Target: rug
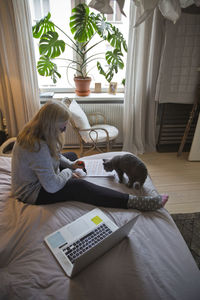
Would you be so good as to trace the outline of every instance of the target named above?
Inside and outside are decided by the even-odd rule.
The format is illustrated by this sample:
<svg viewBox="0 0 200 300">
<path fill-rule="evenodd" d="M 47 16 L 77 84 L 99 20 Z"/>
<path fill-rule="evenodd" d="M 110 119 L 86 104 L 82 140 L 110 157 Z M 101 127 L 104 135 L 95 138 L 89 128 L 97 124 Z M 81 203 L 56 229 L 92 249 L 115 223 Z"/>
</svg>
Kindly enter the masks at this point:
<svg viewBox="0 0 200 300">
<path fill-rule="evenodd" d="M 185 241 L 190 250 L 193 257 L 196 262 L 199 269 L 200 269 L 200 213 L 188 213 L 186 214 L 171 214 L 172 217 L 177 226 Z"/>
</svg>

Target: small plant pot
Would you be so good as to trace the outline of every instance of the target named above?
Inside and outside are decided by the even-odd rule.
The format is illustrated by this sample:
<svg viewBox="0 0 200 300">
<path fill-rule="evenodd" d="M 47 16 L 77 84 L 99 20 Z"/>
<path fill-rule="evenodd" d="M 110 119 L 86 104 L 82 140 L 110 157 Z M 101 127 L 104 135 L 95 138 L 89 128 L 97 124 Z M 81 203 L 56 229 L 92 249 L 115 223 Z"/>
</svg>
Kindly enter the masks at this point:
<svg viewBox="0 0 200 300">
<path fill-rule="evenodd" d="M 79 77 L 74 77 L 75 84 L 76 88 L 75 93 L 79 96 L 88 96 L 90 93 L 90 89 L 91 77 L 85 77 L 87 78 Z"/>
</svg>

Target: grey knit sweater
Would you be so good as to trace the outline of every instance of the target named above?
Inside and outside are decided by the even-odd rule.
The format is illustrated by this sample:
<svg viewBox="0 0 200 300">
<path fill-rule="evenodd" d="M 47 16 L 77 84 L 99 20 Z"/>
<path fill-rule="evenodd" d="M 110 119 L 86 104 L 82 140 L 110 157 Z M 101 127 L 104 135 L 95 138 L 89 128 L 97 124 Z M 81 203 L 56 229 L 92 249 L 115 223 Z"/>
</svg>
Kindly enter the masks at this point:
<svg viewBox="0 0 200 300">
<path fill-rule="evenodd" d="M 49 148 L 45 142 L 41 142 L 41 149 L 37 152 L 31 152 L 23 148 L 16 142 L 13 150 L 12 163 L 12 185 L 11 190 L 12 196 L 22 201 L 27 203 L 34 204 L 38 196 L 39 192 L 42 186 L 48 193 L 54 193 L 58 191 L 63 188 L 67 181 L 71 178 L 72 174 L 72 162 L 60 154 L 60 160 L 53 159 L 50 153 Z M 60 172 L 59 165 L 65 169 Z"/>
</svg>

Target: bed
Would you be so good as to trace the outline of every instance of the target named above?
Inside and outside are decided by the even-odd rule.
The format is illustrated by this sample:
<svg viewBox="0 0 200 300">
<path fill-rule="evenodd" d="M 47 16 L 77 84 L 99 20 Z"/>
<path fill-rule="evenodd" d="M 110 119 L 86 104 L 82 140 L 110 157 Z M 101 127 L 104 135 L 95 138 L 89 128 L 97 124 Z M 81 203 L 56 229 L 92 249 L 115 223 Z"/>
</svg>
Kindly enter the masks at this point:
<svg viewBox="0 0 200 300">
<path fill-rule="evenodd" d="M 139 214 L 138 221 L 132 229 L 128 237 L 78 274 L 72 279 L 68 278 L 43 241 L 45 236 L 76 219 L 94 208 L 94 206 L 77 202 L 70 202 L 41 206 L 28 205 L 9 197 L 11 180 L 11 158 L 0 156 L 0 300 L 23 299 L 29 300 L 33 299 L 44 300 L 49 299 L 64 300 L 126 300 L 130 299 L 139 300 L 196 300 L 200 299 L 200 273 L 188 248 L 169 213 L 163 208 L 155 212 L 146 212 L 142 213 L 136 210 L 101 208 L 103 212 L 119 226 L 124 224 L 134 217 Z M 99 178 L 84 179 L 122 191 L 130 190 L 124 185 L 118 183 L 115 178 Z M 157 192 L 149 176 L 145 183 L 143 193 L 153 195 Z M 85 157 L 84 160 L 109 158 L 117 153 L 111 152 Z"/>
</svg>

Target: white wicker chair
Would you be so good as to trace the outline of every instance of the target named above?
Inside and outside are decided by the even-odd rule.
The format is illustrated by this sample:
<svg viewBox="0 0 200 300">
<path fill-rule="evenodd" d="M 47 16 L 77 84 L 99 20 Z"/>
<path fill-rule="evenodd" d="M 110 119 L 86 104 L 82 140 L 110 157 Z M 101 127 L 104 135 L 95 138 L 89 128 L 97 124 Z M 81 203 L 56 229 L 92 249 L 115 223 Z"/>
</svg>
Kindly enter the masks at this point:
<svg viewBox="0 0 200 300">
<path fill-rule="evenodd" d="M 88 118 L 85 113 L 77 102 L 68 98 L 62 100 L 69 108 L 71 112 L 72 116 L 70 122 L 79 139 L 80 145 L 80 154 L 81 156 L 93 150 L 97 150 L 99 152 L 103 152 L 102 146 L 105 151 L 110 151 L 113 143 L 117 137 L 119 133 L 118 129 L 111 125 L 107 124 L 105 116 L 101 113 L 96 112 L 88 114 Z"/>
</svg>

